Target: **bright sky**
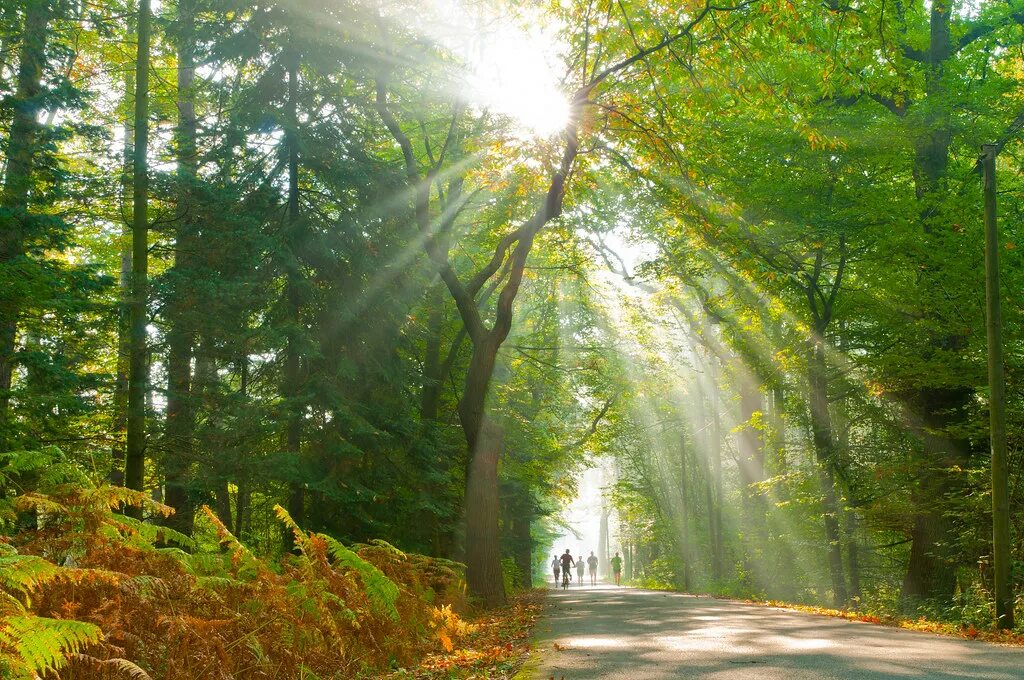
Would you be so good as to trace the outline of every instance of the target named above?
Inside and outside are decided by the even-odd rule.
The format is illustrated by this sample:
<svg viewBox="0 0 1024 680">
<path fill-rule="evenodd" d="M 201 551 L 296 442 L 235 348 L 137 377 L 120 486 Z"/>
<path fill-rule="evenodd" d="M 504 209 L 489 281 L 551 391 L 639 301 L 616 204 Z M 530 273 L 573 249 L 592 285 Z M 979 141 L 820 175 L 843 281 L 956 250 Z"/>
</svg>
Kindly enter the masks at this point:
<svg viewBox="0 0 1024 680">
<path fill-rule="evenodd" d="M 558 26 L 533 5 L 517 6 L 513 15 L 511 5 L 496 2 L 486 5 L 465 0 L 426 0 L 423 13 L 418 14 L 416 24 L 406 27 L 442 45 L 469 65 L 463 94 L 472 105 L 508 117 L 525 137 L 549 137 L 564 128 L 569 110 L 567 99 L 561 85 L 561 75 L 566 71 L 559 49 Z"/>
</svg>

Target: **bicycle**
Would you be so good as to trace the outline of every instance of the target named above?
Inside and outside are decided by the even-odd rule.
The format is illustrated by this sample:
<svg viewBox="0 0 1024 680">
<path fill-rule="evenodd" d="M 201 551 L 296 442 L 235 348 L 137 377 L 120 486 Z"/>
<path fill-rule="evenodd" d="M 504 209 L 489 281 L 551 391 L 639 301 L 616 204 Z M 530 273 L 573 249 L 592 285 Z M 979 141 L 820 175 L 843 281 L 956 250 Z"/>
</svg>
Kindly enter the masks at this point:
<svg viewBox="0 0 1024 680">
<path fill-rule="evenodd" d="M 563 574 L 562 586 L 563 590 L 567 590 L 569 586 L 570 582 L 570 574 L 566 571 L 564 571 Z"/>
</svg>

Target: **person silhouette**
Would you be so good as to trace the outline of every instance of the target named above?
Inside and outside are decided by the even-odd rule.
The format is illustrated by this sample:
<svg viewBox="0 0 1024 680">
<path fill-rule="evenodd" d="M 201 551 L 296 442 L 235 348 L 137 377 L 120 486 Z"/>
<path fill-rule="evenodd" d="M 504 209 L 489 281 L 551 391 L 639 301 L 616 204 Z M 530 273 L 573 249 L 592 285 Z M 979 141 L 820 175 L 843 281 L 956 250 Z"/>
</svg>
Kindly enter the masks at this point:
<svg viewBox="0 0 1024 680">
<path fill-rule="evenodd" d="M 616 552 L 614 557 L 610 560 L 614 576 L 614 580 L 616 585 L 620 585 L 621 572 L 622 568 L 622 558 L 620 557 L 618 552 Z"/>
<path fill-rule="evenodd" d="M 599 561 L 591 550 L 590 555 L 587 559 L 587 564 L 589 568 L 589 572 L 591 583 L 591 585 L 596 585 L 597 572 Z"/>
</svg>

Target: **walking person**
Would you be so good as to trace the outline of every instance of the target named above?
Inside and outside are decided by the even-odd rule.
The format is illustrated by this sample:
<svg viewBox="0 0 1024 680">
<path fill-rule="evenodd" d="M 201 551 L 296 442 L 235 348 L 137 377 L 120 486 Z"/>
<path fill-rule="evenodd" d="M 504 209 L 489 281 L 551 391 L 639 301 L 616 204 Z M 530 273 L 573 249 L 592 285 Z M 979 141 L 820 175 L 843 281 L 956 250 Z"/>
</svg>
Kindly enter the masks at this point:
<svg viewBox="0 0 1024 680">
<path fill-rule="evenodd" d="M 596 584 L 598 564 L 599 562 L 598 558 L 594 554 L 592 550 L 587 560 L 587 564 L 589 568 L 589 573 L 592 586 Z"/>
<path fill-rule="evenodd" d="M 618 552 L 616 552 L 614 557 L 610 560 L 614 576 L 614 580 L 617 587 L 620 584 L 622 565 L 622 558 L 620 557 Z"/>
<path fill-rule="evenodd" d="M 582 555 L 577 558 L 575 563 L 577 576 L 577 583 L 582 586 L 583 580 L 584 575 L 585 563 Z"/>
<path fill-rule="evenodd" d="M 557 556 L 553 555 L 551 566 L 554 576 L 554 586 L 557 588 L 559 584 L 559 580 L 561 564 L 560 560 Z"/>
</svg>

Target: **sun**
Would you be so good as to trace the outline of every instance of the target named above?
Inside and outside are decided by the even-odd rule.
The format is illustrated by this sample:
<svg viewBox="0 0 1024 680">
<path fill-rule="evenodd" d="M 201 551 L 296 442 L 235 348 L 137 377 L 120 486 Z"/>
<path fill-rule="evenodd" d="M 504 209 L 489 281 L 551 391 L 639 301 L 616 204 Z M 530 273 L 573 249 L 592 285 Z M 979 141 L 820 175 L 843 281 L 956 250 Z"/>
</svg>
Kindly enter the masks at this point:
<svg viewBox="0 0 1024 680">
<path fill-rule="evenodd" d="M 547 138 L 565 129 L 569 117 L 569 104 L 558 78 L 558 59 L 554 49 L 554 39 L 538 26 L 527 29 L 506 22 L 490 28 L 483 36 L 470 61 L 469 94 L 476 104 L 491 111 L 508 117 L 525 136 Z"/>
</svg>

